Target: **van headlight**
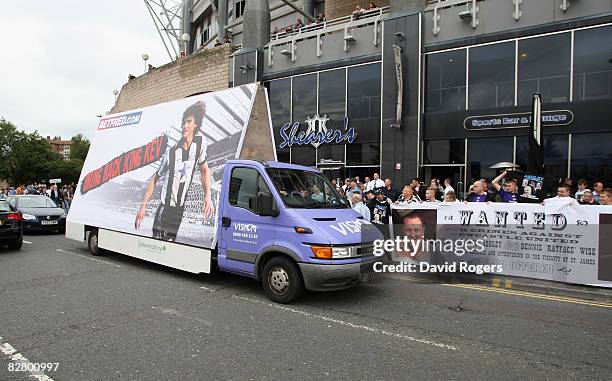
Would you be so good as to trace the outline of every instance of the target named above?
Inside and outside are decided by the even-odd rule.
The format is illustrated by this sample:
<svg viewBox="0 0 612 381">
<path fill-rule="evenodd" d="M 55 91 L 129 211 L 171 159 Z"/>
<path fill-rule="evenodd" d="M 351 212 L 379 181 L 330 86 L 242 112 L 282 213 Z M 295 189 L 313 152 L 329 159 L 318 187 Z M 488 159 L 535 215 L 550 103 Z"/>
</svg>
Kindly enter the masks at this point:
<svg viewBox="0 0 612 381">
<path fill-rule="evenodd" d="M 332 258 L 336 259 L 336 258 L 340 259 L 341 258 L 350 258 L 351 254 L 350 247 L 333 247 L 332 250 Z"/>
<path fill-rule="evenodd" d="M 338 247 L 322 246 L 310 245 L 311 249 L 315 257 L 321 259 L 339 259 L 350 258 L 351 254 L 350 247 Z"/>
<path fill-rule="evenodd" d="M 24 220 L 36 220 L 37 218 L 33 215 L 25 213 L 23 213 L 22 216 Z"/>
</svg>

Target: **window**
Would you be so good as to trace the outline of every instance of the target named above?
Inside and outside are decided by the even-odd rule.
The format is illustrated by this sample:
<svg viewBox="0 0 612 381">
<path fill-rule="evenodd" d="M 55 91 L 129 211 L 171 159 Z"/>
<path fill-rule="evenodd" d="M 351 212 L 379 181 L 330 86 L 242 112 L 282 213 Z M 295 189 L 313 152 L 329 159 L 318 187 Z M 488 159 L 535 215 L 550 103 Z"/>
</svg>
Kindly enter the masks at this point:
<svg viewBox="0 0 612 381">
<path fill-rule="evenodd" d="M 433 140 L 425 142 L 424 155 L 424 164 L 451 164 L 464 163 L 465 159 L 465 139 L 451 139 L 449 140 Z"/>
<path fill-rule="evenodd" d="M 309 74 L 307 75 L 293 77 L 293 87 L 292 100 L 293 104 L 292 117 L 292 123 L 300 122 L 300 127 L 299 131 L 306 131 L 306 119 L 315 115 L 317 111 L 317 74 Z M 295 146 L 291 148 L 291 162 L 298 164 L 310 166 L 315 165 L 316 157 L 315 148 L 310 145 L 304 146 Z"/>
<path fill-rule="evenodd" d="M 370 165 L 379 163 L 380 131 L 381 105 L 381 68 L 380 63 L 356 66 L 348 68 L 347 99 L 347 116 L 349 120 L 349 128 L 354 128 L 357 134 L 356 142 L 347 145 L 347 165 Z"/>
<path fill-rule="evenodd" d="M 488 168 L 497 163 L 507 161 L 512 163 L 513 157 L 513 150 L 514 144 L 513 137 L 500 137 L 498 138 L 477 138 L 468 140 L 468 161 L 469 165 L 468 180 L 470 182 L 484 178 L 490 181 L 497 176 L 496 169 Z"/>
<path fill-rule="evenodd" d="M 583 178 L 588 181 L 590 190 L 594 181 L 601 181 L 608 187 L 612 182 L 612 150 L 610 143 L 612 140 L 612 133 L 591 133 L 589 134 L 573 134 L 572 139 L 571 162 L 571 176 L 576 181 Z"/>
<path fill-rule="evenodd" d="M 269 175 L 282 200 L 287 207 L 294 208 L 346 208 L 347 206 L 340 201 L 340 196 L 325 177 L 318 173 L 292 169 L 268 168 L 266 171 Z"/>
<path fill-rule="evenodd" d="M 344 163 L 345 159 L 345 144 L 323 144 L 318 147 L 317 152 L 317 156 L 318 164 L 340 163 Z"/>
<path fill-rule="evenodd" d="M 612 26 L 608 26 L 576 31 L 574 37 L 574 80 L 573 101 L 579 101 L 601 99 L 612 99 Z"/>
<path fill-rule="evenodd" d="M 326 128 L 334 130 L 343 130 L 346 109 L 346 69 L 340 69 L 336 70 L 324 71 L 319 74 L 319 115 L 328 117 L 329 119 L 326 124 Z M 318 147 L 317 156 L 318 163 L 327 163 L 331 162 L 340 163 L 344 163 L 345 159 L 344 144 L 325 144 Z"/>
<path fill-rule="evenodd" d="M 570 33 L 559 34 L 527 39 L 519 41 L 518 50 L 518 105 L 530 105 L 533 94 L 537 93 L 541 94 L 543 103 L 569 102 L 570 51 L 571 39 Z"/>
<path fill-rule="evenodd" d="M 236 19 L 242 17 L 244 13 L 245 9 L 245 5 L 246 1 L 244 0 L 239 0 L 241 1 L 236 1 L 235 6 L 235 15 Z"/>
<path fill-rule="evenodd" d="M 12 212 L 12 210 L 8 203 L 5 201 L 0 201 L 0 213 Z"/>
<path fill-rule="evenodd" d="M 559 180 L 567 177 L 568 147 L 568 135 L 544 135 L 544 191 L 547 197 L 556 193 L 556 186 Z M 518 136 L 516 142 L 516 164 L 520 165 L 522 170 L 527 171 L 528 167 L 529 153 L 529 136 Z"/>
<path fill-rule="evenodd" d="M 254 168 L 242 168 L 233 168 L 231 177 L 229 193 L 229 204 L 235 206 L 250 210 L 254 213 L 259 214 L 259 208 L 257 202 L 257 198 L 258 192 L 271 192 L 263 179 Z"/>
<path fill-rule="evenodd" d="M 289 162 L 290 160 L 289 148 L 277 148 L 282 142 L 280 131 L 283 125 L 291 122 L 291 110 L 290 106 L 291 102 L 291 78 L 269 81 L 268 83 L 270 111 L 277 152 L 277 157 L 280 162 Z"/>
<path fill-rule="evenodd" d="M 470 49 L 469 54 L 469 109 L 481 109 L 514 106 L 515 61 L 515 42 L 508 42 L 499 44 L 487 45 Z"/>
<path fill-rule="evenodd" d="M 447 52 L 427 55 L 426 91 L 426 112 L 457 111 L 465 110 L 466 58 L 466 53 L 465 49 L 461 49 Z"/>
</svg>

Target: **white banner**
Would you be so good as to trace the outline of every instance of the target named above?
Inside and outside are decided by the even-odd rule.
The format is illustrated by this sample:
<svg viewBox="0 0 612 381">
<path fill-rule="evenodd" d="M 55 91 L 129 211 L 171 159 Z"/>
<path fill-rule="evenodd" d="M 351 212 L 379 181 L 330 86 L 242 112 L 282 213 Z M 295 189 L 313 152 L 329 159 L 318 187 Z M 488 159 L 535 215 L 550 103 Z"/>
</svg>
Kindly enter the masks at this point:
<svg viewBox="0 0 612 381">
<path fill-rule="evenodd" d="M 424 262 L 435 264 L 462 262 L 475 265 L 481 265 L 491 270 L 484 272 L 605 287 L 612 287 L 612 206 L 589 206 L 579 205 L 571 198 L 546 199 L 545 205 L 512 203 L 416 203 L 405 206 L 393 206 L 393 224 L 391 228 L 392 236 L 396 241 L 405 237 L 421 239 L 426 242 L 416 249 L 394 251 L 393 260 L 404 262 Z"/>
</svg>

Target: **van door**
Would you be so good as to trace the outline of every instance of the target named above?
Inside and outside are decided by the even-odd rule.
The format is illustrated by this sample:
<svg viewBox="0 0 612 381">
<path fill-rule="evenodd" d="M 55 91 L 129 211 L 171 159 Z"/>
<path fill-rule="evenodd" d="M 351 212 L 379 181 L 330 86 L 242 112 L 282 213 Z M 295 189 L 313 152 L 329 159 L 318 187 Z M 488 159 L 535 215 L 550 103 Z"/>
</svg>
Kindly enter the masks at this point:
<svg viewBox="0 0 612 381">
<path fill-rule="evenodd" d="M 220 268 L 228 271 L 254 275 L 255 271 L 255 261 L 264 248 L 273 245 L 275 234 L 276 217 L 266 216 L 261 216 L 259 212 L 258 199 L 258 192 L 270 192 L 270 188 L 265 179 L 256 168 L 245 166 L 232 167 L 228 188 L 227 195 L 223 201 L 218 262 Z"/>
</svg>

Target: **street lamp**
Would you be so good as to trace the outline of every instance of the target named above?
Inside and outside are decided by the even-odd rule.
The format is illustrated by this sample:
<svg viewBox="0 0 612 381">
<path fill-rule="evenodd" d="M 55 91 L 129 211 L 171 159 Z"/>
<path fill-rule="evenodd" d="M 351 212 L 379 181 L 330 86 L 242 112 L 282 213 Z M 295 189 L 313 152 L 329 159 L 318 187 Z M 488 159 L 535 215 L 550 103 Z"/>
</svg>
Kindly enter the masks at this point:
<svg viewBox="0 0 612 381">
<path fill-rule="evenodd" d="M 150 57 L 149 56 L 147 53 L 143 53 L 145 54 L 141 54 L 143 55 L 141 56 L 144 62 L 144 70 L 146 73 L 147 69 L 147 61 Z"/>
<path fill-rule="evenodd" d="M 188 43 L 190 40 L 190 35 L 187 33 L 185 33 L 181 35 L 181 40 L 183 41 L 184 45 L 184 51 L 186 57 L 188 54 L 187 50 L 188 44 Z"/>
<path fill-rule="evenodd" d="M 115 102 L 116 104 L 118 93 L 119 95 L 119 91 L 115 89 L 114 88 L 113 93 L 115 98 Z"/>
</svg>

